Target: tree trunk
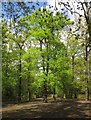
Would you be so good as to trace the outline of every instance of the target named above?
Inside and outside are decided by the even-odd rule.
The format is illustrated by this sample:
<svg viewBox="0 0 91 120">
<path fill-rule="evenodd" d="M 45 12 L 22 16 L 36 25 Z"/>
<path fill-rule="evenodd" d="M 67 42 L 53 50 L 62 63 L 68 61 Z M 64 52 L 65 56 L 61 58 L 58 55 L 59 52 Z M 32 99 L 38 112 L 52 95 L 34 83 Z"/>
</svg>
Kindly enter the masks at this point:
<svg viewBox="0 0 91 120">
<path fill-rule="evenodd" d="M 49 53 L 48 46 L 49 48 L 48 43 L 46 43 L 47 45 L 47 65 L 46 70 L 46 74 L 48 77 L 49 69 Z"/>
<path fill-rule="evenodd" d="M 88 46 L 86 46 L 85 53 L 86 53 L 85 62 L 86 68 L 85 75 L 86 87 L 86 92 L 85 90 L 86 94 L 86 100 L 89 100 L 89 88 L 88 75 L 88 51 L 87 50 Z"/>
<path fill-rule="evenodd" d="M 29 88 L 28 90 L 28 92 L 29 96 L 28 94 L 29 101 L 31 101 L 31 92 Z"/>
<path fill-rule="evenodd" d="M 74 99 L 77 99 L 77 94 L 75 92 L 74 97 Z"/>
<path fill-rule="evenodd" d="M 18 102 L 21 102 L 21 83 L 22 79 L 21 74 L 22 67 L 21 60 L 21 47 L 20 50 L 20 54 L 19 67 L 19 80 L 18 78 L 19 83 L 18 96 Z"/>
<path fill-rule="evenodd" d="M 27 93 L 28 97 L 27 95 L 28 98 L 28 101 L 31 101 L 32 96 L 31 95 L 30 82 L 30 77 L 29 75 L 28 81 L 27 85 L 28 83 L 27 87 L 27 91 L 28 95 Z"/>
<path fill-rule="evenodd" d="M 41 55 L 42 57 L 42 63 L 43 71 L 45 74 L 45 70 L 44 59 L 44 55 L 43 54 Z M 42 52 L 42 40 L 40 40 L 40 51 Z"/>
<path fill-rule="evenodd" d="M 72 66 L 73 78 L 73 82 L 74 80 L 74 61 L 75 55 L 73 55 L 72 58 Z M 72 97 L 72 92 L 74 94 L 74 98 L 76 99 L 77 97 L 76 93 L 77 94 L 75 90 L 73 91 L 71 91 L 71 99 Z"/>
<path fill-rule="evenodd" d="M 47 102 L 47 90 L 46 79 L 43 84 L 43 101 L 46 102 Z M 45 66 L 44 62 L 45 62 L 43 53 L 41 56 L 42 56 L 42 64 L 44 75 L 45 73 Z M 42 40 L 40 40 L 40 51 L 42 52 Z"/>
<path fill-rule="evenodd" d="M 56 99 L 56 95 L 55 97 L 56 92 L 55 83 L 54 85 L 53 92 L 53 96 L 54 102 Z"/>
<path fill-rule="evenodd" d="M 47 102 L 47 85 L 46 81 L 44 81 L 43 90 L 43 100 L 46 104 Z"/>
</svg>

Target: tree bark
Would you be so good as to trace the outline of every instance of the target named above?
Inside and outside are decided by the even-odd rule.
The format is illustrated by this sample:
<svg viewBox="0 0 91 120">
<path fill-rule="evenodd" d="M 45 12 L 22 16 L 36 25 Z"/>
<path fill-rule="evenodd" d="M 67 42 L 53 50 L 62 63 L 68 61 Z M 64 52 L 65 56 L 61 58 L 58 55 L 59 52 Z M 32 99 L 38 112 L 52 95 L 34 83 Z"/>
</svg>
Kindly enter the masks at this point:
<svg viewBox="0 0 91 120">
<path fill-rule="evenodd" d="M 31 101 L 31 95 L 30 82 L 30 78 L 31 80 L 30 73 L 30 68 L 28 68 L 28 72 L 29 70 L 28 75 L 29 73 L 28 80 L 28 84 L 27 82 L 28 86 L 27 84 L 28 90 L 27 88 L 28 92 L 28 100 Z"/>
<path fill-rule="evenodd" d="M 19 67 L 19 77 L 18 81 L 19 83 L 18 96 L 18 102 L 21 102 L 21 92 L 22 94 L 21 89 L 21 83 L 22 79 L 21 74 L 22 70 L 21 57 L 21 46 L 20 48 L 20 54 Z"/>
<path fill-rule="evenodd" d="M 56 83 L 54 83 L 53 94 L 53 98 L 55 102 L 56 99 L 56 95 L 55 97 L 56 91 Z"/>
<path fill-rule="evenodd" d="M 49 50 L 48 46 L 49 47 L 47 42 L 47 49 L 46 47 L 47 51 L 47 62 L 46 73 L 48 77 L 49 69 L 49 52 L 48 48 Z"/>
<path fill-rule="evenodd" d="M 47 102 L 47 85 L 46 81 L 44 81 L 43 90 L 43 100 L 46 104 Z"/>
<path fill-rule="evenodd" d="M 43 84 L 43 101 L 46 102 L 47 102 L 47 90 L 46 79 Z M 45 63 L 43 52 L 41 56 L 42 56 L 42 62 L 43 72 L 45 75 L 45 69 L 46 71 L 45 66 L 44 61 Z M 42 53 L 42 40 L 40 40 L 40 50 Z"/>
<path fill-rule="evenodd" d="M 85 53 L 86 54 L 85 57 L 85 67 L 86 65 L 85 75 L 86 87 L 86 92 L 85 90 L 86 94 L 86 100 L 89 100 L 89 86 L 88 73 L 88 67 L 89 69 L 88 64 L 88 51 L 87 50 L 88 46 L 86 46 Z"/>
<path fill-rule="evenodd" d="M 75 55 L 73 55 L 72 58 L 72 66 L 73 78 L 73 82 L 74 80 L 74 63 Z M 77 97 L 77 95 L 76 90 L 73 91 L 71 91 L 71 99 L 72 97 L 72 92 L 74 95 L 75 100 Z"/>
</svg>

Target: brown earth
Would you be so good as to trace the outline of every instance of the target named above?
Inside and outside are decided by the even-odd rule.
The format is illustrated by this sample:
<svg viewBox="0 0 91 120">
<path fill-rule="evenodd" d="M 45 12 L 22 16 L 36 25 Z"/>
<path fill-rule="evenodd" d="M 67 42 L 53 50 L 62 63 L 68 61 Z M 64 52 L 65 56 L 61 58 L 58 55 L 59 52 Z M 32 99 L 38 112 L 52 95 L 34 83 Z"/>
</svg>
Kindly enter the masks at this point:
<svg viewBox="0 0 91 120">
<path fill-rule="evenodd" d="M 18 120 L 19 118 L 19 120 L 23 118 L 23 119 L 34 118 L 86 118 L 84 119 L 88 118 L 91 119 L 91 101 L 85 101 L 79 100 L 81 101 L 74 101 L 76 100 L 72 101 L 73 100 L 69 101 L 62 101 L 58 99 L 55 101 L 49 100 L 48 103 L 43 103 L 42 99 L 38 99 L 32 102 L 29 102 L 17 104 L 8 104 L 4 106 L 3 105 L 2 111 L 2 115 L 3 119 L 1 120 L 5 119 L 14 120 L 12 119 Z"/>
</svg>

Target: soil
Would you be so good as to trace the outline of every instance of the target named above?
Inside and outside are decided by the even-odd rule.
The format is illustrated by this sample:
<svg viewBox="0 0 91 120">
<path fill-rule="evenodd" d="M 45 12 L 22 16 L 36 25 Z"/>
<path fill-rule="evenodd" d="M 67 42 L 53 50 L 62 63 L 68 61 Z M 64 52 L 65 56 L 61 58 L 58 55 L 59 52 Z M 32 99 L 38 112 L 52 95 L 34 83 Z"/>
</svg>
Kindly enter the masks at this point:
<svg viewBox="0 0 91 120">
<path fill-rule="evenodd" d="M 49 100 L 48 99 L 48 103 L 43 103 L 42 99 L 40 98 L 38 99 L 34 100 L 36 101 L 22 103 L 16 104 L 8 104 L 2 107 L 2 120 L 7 119 L 12 120 L 16 119 L 15 120 L 25 119 L 26 120 L 26 119 L 37 118 L 86 118 L 84 119 L 88 118 L 91 119 L 91 101 L 86 101 L 78 100 L 80 101 L 74 100 L 69 100 L 69 101 L 67 100 L 63 101 L 59 99 L 55 100 L 57 101 Z"/>
</svg>

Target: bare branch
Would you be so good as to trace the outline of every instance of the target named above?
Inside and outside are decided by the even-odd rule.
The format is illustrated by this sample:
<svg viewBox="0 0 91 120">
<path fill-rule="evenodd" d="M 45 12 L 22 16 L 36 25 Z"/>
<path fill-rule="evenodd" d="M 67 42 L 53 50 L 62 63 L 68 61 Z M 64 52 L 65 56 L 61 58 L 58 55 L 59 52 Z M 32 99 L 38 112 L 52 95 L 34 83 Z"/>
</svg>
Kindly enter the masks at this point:
<svg viewBox="0 0 91 120">
<path fill-rule="evenodd" d="M 75 13 L 79 15 L 80 17 L 81 14 L 80 13 L 76 11 L 72 11 L 72 8 L 69 7 L 71 6 L 65 3 L 61 2 L 60 1 L 59 5 L 63 4 L 65 8 L 71 12 L 71 14 Z"/>
</svg>

